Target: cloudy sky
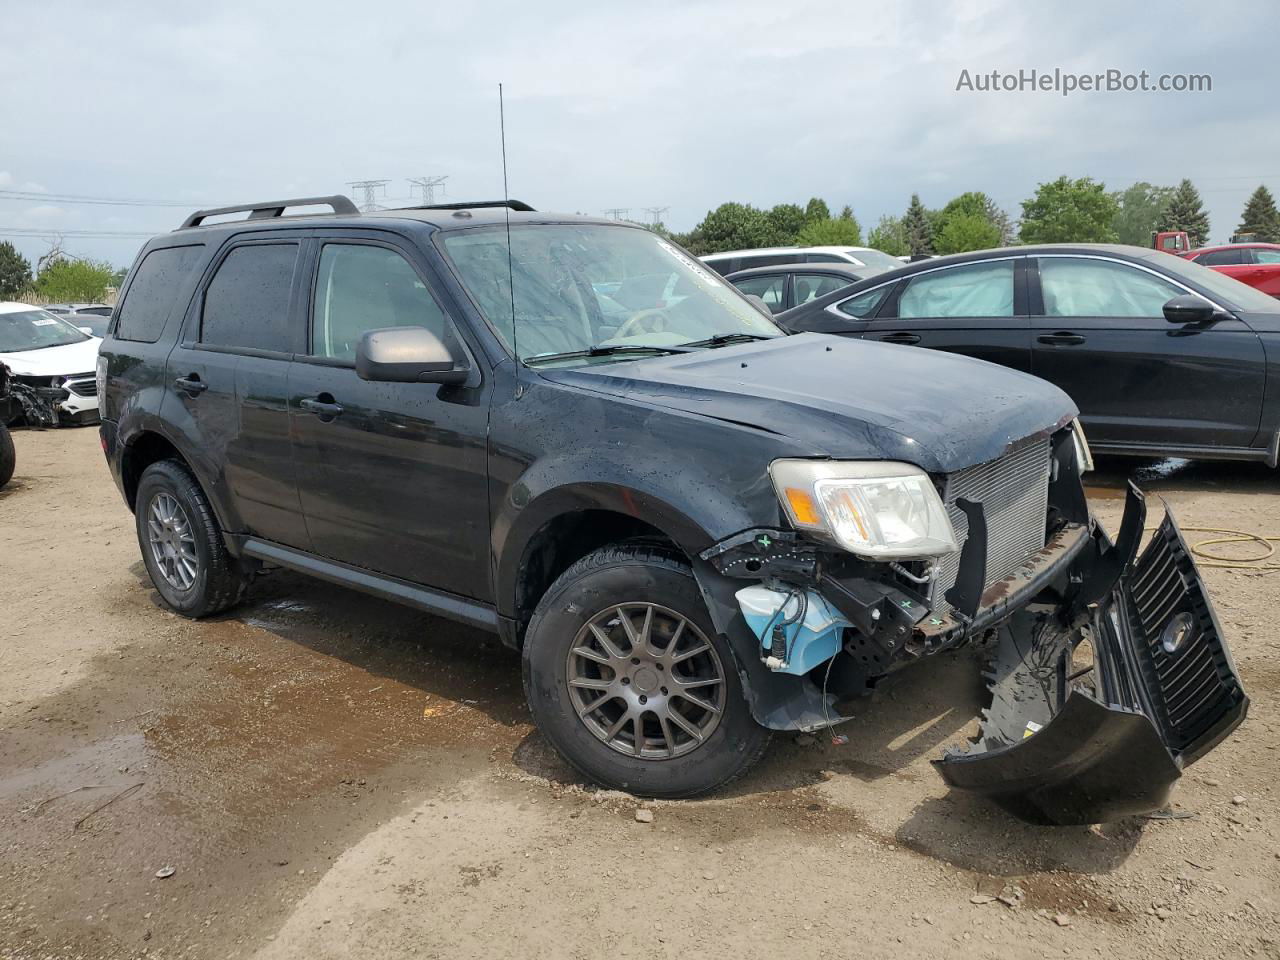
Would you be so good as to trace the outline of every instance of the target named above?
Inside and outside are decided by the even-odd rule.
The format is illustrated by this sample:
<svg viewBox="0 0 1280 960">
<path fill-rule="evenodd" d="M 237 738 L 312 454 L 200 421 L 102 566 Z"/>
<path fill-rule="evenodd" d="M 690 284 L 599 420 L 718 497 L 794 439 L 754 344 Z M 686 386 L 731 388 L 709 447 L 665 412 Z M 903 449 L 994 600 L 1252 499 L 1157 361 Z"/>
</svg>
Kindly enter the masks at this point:
<svg viewBox="0 0 1280 960">
<path fill-rule="evenodd" d="M 84 2 L 9 0 L 0 45 L 0 232 L 32 258 L 48 248 L 48 240 L 19 232 L 63 232 L 68 251 L 128 264 L 141 239 L 76 235 L 80 232 L 156 232 L 174 227 L 189 207 L 348 190 L 347 181 L 388 178 L 386 204 L 408 197 L 407 177 L 446 175 L 448 200 L 501 196 L 497 83 L 505 83 L 511 194 L 542 208 L 595 213 L 622 206 L 639 220 L 647 207 L 669 207 L 664 220 L 685 230 L 725 199 L 767 205 L 822 196 L 835 208 L 849 203 L 866 228 L 885 213 L 900 213 L 914 190 L 931 206 L 965 190 L 985 190 L 1014 216 L 1037 183 L 1062 175 L 1095 177 L 1118 189 L 1140 179 L 1170 184 L 1189 176 L 1205 196 L 1215 240 L 1232 232 L 1247 194 L 1262 181 L 1280 195 L 1280 103 L 1272 68 L 1280 5 L 1078 0 L 1066 6 L 984 0 L 966 3 L 752 2 L 412 2 Z M 1209 73 L 1214 87 L 1209 93 L 957 93 L 960 73 L 1031 70 Z M 71 196 L 157 200 L 174 206 L 90 205 L 55 198 Z"/>
</svg>

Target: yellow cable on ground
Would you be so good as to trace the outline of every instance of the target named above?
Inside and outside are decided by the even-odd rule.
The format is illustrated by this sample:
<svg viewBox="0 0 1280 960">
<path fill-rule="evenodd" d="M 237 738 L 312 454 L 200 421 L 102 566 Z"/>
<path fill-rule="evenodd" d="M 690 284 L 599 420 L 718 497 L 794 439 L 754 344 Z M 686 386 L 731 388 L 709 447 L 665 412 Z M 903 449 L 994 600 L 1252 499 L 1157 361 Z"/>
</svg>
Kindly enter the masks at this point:
<svg viewBox="0 0 1280 960">
<path fill-rule="evenodd" d="M 1213 537 L 1188 544 L 1191 551 L 1198 559 L 1198 566 L 1244 570 L 1267 571 L 1280 570 L 1280 563 L 1264 563 L 1276 554 L 1275 544 L 1280 542 L 1280 536 L 1266 536 L 1223 528 L 1180 526 L 1180 531 L 1220 534 L 1221 536 Z M 1265 552 L 1254 558 L 1229 558 L 1205 549 L 1222 543 L 1257 543 Z"/>
</svg>

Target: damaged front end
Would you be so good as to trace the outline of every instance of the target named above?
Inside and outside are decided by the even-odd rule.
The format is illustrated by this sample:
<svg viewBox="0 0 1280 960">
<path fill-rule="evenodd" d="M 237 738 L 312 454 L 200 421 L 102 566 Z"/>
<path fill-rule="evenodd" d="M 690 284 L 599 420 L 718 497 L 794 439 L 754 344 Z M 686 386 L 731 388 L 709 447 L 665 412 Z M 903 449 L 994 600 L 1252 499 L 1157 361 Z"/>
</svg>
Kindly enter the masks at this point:
<svg viewBox="0 0 1280 960">
<path fill-rule="evenodd" d="M 975 744 L 934 762 L 948 784 L 982 794 L 1023 819 L 1039 823 L 1093 823 L 1160 808 L 1183 767 L 1213 747 L 1243 720 L 1248 703 L 1219 630 L 1210 602 L 1171 515 L 1139 558 L 1146 511 L 1141 492 L 1132 487 L 1116 544 L 1091 520 L 1083 491 L 1078 427 L 1070 426 L 1014 444 L 1004 457 L 939 479 L 937 487 L 960 549 L 926 560 L 869 560 L 796 530 L 751 530 L 712 546 L 694 564 L 716 625 L 731 639 L 755 719 L 773 729 L 815 730 L 841 722 L 840 699 L 868 692 L 882 677 L 920 658 L 968 643 L 986 644 L 993 652 L 988 678 L 992 697 Z"/>
</svg>

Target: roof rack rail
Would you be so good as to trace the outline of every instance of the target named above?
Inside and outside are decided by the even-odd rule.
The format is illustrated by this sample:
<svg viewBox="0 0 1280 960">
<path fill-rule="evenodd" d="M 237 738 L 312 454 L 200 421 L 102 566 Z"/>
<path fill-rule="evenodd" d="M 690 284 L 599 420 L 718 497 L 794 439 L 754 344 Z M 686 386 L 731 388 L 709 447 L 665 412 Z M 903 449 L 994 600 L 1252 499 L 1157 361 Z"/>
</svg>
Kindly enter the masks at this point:
<svg viewBox="0 0 1280 960">
<path fill-rule="evenodd" d="M 501 208 L 506 207 L 519 212 L 535 212 L 535 208 L 524 202 L 514 198 L 507 200 L 475 201 L 469 202 L 452 202 L 448 203 L 416 205 L 402 209 L 427 209 L 456 210 L 482 208 Z"/>
<path fill-rule="evenodd" d="M 350 199 L 341 195 L 286 199 L 257 203 L 198 210 L 186 218 L 178 229 L 184 229 L 200 225 L 205 219 L 214 216 L 240 212 L 249 212 L 248 220 L 277 218 L 283 216 L 286 208 L 303 206 L 320 205 L 330 206 L 335 214 L 357 215 L 360 211 Z"/>
</svg>

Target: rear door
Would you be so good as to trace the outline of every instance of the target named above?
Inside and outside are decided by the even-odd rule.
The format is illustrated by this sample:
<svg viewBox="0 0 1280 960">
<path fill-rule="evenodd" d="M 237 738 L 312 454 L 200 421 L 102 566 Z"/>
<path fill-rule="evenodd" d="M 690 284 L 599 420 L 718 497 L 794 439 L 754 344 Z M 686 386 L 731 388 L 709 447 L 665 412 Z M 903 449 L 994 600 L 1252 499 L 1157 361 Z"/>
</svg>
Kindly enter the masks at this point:
<svg viewBox="0 0 1280 960">
<path fill-rule="evenodd" d="M 1258 336 L 1243 322 L 1233 318 L 1201 326 L 1170 324 L 1161 311 L 1167 300 L 1190 291 L 1151 268 L 1116 259 L 1070 255 L 1041 255 L 1031 269 L 1034 343 L 1032 372 L 1064 389 L 1075 400 L 1090 439 L 1101 444 L 1194 447 L 1249 447 L 1259 429 L 1266 363 Z"/>
<path fill-rule="evenodd" d="M 354 366 L 357 345 L 366 330 L 399 326 L 426 326 L 455 351 L 473 357 L 445 308 L 435 276 L 419 251 L 382 231 L 321 231 L 313 244 L 305 296 L 310 320 L 306 348 L 291 369 L 288 387 L 294 456 L 300 479 L 300 496 L 315 553 L 328 558 L 481 601 L 491 600 L 488 559 L 489 527 L 486 450 L 489 389 L 478 364 L 472 359 L 473 382 L 456 387 L 422 383 L 373 383 L 358 378 Z"/>
<path fill-rule="evenodd" d="M 165 410 L 165 419 L 177 423 L 188 437 L 187 450 L 201 462 L 201 473 L 214 479 L 214 496 L 229 505 L 236 515 L 222 518 L 234 530 L 303 549 L 310 546 L 299 507 L 289 440 L 285 386 L 292 357 L 301 347 L 304 335 L 295 295 L 302 241 L 297 234 L 275 232 L 254 237 L 237 237 L 216 256 L 192 304 L 182 338 L 169 356 L 168 370 L 171 399 Z"/>
<path fill-rule="evenodd" d="M 943 350 L 963 354 L 1025 371 L 1031 368 L 1030 334 L 1023 275 L 1024 257 L 1007 257 L 942 267 L 916 274 L 900 282 L 861 334 L 864 338 Z"/>
</svg>

